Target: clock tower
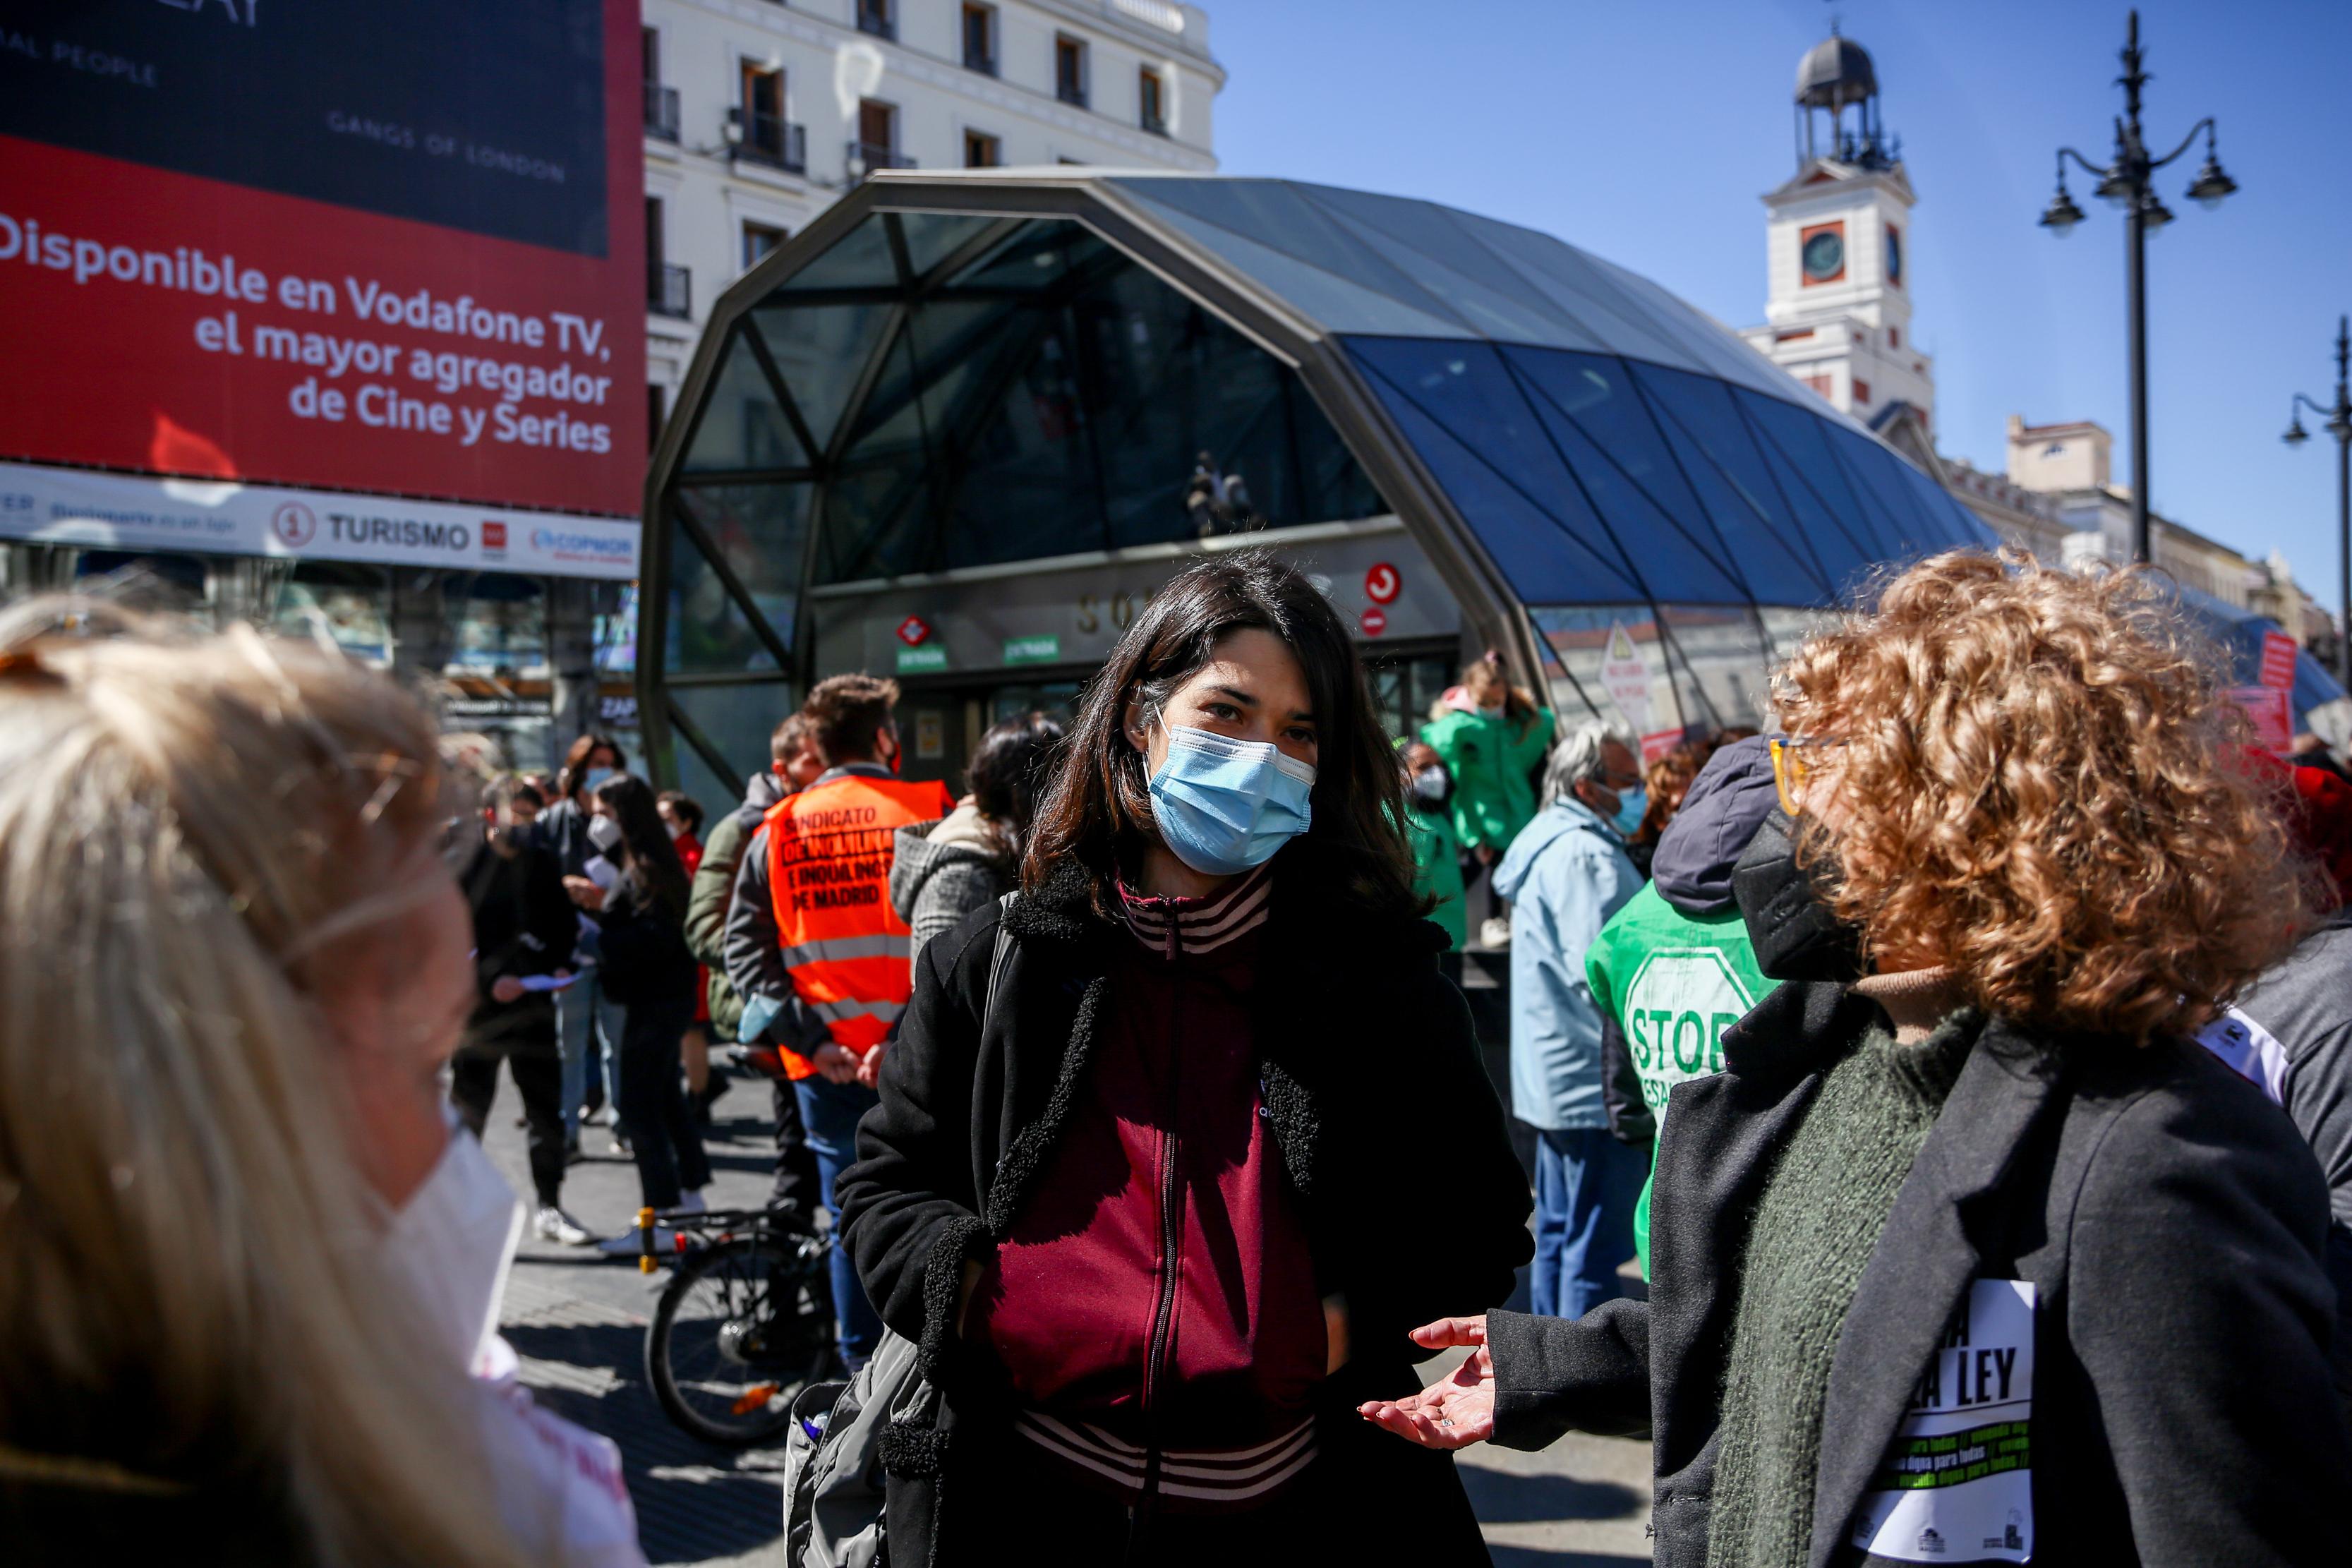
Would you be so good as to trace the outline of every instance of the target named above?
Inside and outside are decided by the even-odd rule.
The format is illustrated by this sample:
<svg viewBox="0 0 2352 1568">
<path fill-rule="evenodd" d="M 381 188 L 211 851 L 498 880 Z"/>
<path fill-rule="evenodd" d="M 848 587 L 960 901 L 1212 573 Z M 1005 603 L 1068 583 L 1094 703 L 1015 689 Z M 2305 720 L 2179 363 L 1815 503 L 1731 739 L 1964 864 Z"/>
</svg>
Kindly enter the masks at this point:
<svg viewBox="0 0 2352 1568">
<path fill-rule="evenodd" d="M 1885 134 L 1874 65 L 1866 51 L 1833 30 L 1831 37 L 1807 52 L 1799 68 L 1795 98 L 1795 174 L 1762 198 L 1768 209 L 1768 321 L 1742 332 L 1747 341 L 1840 409 L 1877 426 L 1906 412 L 1931 427 L 1934 393 L 1931 359 L 1911 341 L 1910 214 L 1916 198 L 1900 158 L 1900 142 Z"/>
</svg>

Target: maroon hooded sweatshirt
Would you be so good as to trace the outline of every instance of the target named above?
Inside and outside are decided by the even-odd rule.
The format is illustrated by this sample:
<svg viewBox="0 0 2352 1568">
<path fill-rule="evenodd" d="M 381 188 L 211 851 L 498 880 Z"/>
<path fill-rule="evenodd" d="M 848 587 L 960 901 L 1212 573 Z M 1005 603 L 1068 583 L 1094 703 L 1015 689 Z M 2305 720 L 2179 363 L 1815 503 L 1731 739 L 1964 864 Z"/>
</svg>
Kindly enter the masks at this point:
<svg viewBox="0 0 2352 1568">
<path fill-rule="evenodd" d="M 1320 1299 L 1295 1200 L 1264 1112 L 1252 1012 L 1272 879 L 1265 866 L 1202 900 L 1149 899 L 1121 890 L 1131 942 L 1121 945 L 1073 1117 L 1031 1201 L 997 1248 L 973 1296 L 969 1336 L 993 1350 L 1022 1404 L 1014 1429 L 1081 1482 L 1137 1500 L 1149 1486 L 1159 1507 L 1178 1511 L 1243 1509 L 1267 1501 L 1307 1468 L 1316 1451 L 1309 1401 L 1325 1374 L 1326 1338 Z"/>
</svg>

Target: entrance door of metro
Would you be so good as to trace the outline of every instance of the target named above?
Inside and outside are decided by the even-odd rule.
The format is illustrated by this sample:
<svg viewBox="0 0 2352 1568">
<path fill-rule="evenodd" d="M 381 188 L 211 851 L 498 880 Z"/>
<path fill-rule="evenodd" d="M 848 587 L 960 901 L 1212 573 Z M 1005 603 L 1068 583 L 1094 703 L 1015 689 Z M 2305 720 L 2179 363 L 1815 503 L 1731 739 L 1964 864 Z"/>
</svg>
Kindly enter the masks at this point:
<svg viewBox="0 0 2352 1568">
<path fill-rule="evenodd" d="M 998 722 L 1035 710 L 1067 726 L 1072 721 L 1083 684 L 1080 674 L 1049 671 L 1018 678 L 1001 675 L 986 680 L 904 680 L 897 720 L 905 753 L 902 776 L 918 781 L 941 780 L 961 795 L 966 788 L 965 771 L 984 733 Z"/>
</svg>

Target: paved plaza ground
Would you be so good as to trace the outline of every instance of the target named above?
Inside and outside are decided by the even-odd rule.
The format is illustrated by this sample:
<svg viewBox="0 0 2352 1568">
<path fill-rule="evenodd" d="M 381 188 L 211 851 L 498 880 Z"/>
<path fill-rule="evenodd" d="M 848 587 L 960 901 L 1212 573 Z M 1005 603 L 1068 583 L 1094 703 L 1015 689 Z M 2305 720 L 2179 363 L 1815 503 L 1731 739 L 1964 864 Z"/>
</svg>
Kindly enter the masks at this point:
<svg viewBox="0 0 2352 1568">
<path fill-rule="evenodd" d="M 603 1260 L 591 1249 L 562 1248 L 527 1236 L 509 1281 L 502 1316 L 507 1336 L 522 1358 L 524 1379 L 551 1408 L 617 1441 L 624 1452 L 646 1554 L 653 1563 L 780 1566 L 780 1451 L 739 1453 L 701 1444 L 666 1421 L 646 1384 L 642 1363 L 645 1330 L 662 1277 L 643 1277 L 632 1263 Z M 1648 1562 L 1648 1447 L 1639 1442 L 1571 1437 L 1538 1455 L 1476 1447 L 1463 1457 L 1461 1469 L 1499 1568 L 1594 1568 Z M 740 1081 L 719 1103 L 707 1142 L 717 1174 L 712 1206 L 750 1206 L 763 1197 L 772 1163 L 766 1088 Z M 584 1134 L 591 1159 L 567 1173 L 565 1205 L 590 1229 L 616 1232 L 633 1223 L 638 1201 L 634 1166 L 606 1152 L 610 1134 L 592 1128 Z M 487 1140 L 489 1152 L 519 1192 L 530 1191 L 513 1087 L 503 1075 Z M 1450 1353 L 1424 1369 L 1433 1377 L 1454 1363 Z"/>
</svg>

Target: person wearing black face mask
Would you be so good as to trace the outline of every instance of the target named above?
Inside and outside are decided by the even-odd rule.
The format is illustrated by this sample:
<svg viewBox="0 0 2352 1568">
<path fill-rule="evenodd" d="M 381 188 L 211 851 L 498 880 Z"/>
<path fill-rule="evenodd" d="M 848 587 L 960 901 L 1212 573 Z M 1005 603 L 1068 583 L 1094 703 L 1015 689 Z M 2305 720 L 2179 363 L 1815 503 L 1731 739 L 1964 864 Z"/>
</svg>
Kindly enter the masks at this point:
<svg viewBox="0 0 2352 1568">
<path fill-rule="evenodd" d="M 2312 869 L 2290 851 L 2271 789 L 2235 759 L 2236 716 L 2163 588 L 2137 572 L 2082 574 L 1963 551 L 1927 560 L 1883 585 L 1877 605 L 1810 637 L 1775 678 L 1779 805 L 1734 872 L 1735 892 L 1763 971 L 1787 982 L 1723 1034 L 1723 1070 L 1676 1086 L 1658 1145 L 1648 1303 L 1610 1302 L 1573 1323 L 1502 1312 L 1424 1325 L 1416 1342 L 1475 1347 L 1452 1377 L 1418 1396 L 1362 1408 L 1367 1419 L 1425 1447 L 1543 1446 L 1565 1430 L 1653 1434 L 1658 1568 L 1841 1568 L 1911 1562 L 2317 1568 L 2344 1561 L 2336 1500 L 2352 1477 L 2352 1434 L 2331 1385 L 2326 1178 L 2265 1096 L 2191 1037 L 2318 919 Z"/>
<path fill-rule="evenodd" d="M 559 1205 L 564 1161 L 561 1066 L 551 994 L 569 980 L 577 922 L 562 885 L 560 861 L 535 842 L 534 822 L 543 800 L 534 787 L 511 777 L 493 785 L 484 840 L 460 878 L 472 913 L 479 995 L 461 1047 L 451 1060 L 450 1099 L 467 1126 L 480 1138 L 494 1100 L 502 1059 L 523 1103 L 530 1171 L 537 1202 L 533 1230 L 541 1238 L 577 1247 L 595 1239 Z"/>
<path fill-rule="evenodd" d="M 1447 931 L 1451 946 L 1440 958 L 1440 968 L 1459 986 L 1463 978 L 1462 951 L 1467 941 L 1465 880 L 1461 866 L 1462 853 L 1452 818 L 1453 780 L 1436 749 L 1423 742 L 1410 742 L 1400 747 L 1400 757 L 1407 775 L 1407 826 L 1416 861 L 1415 892 L 1433 901 L 1426 918 Z"/>
</svg>

